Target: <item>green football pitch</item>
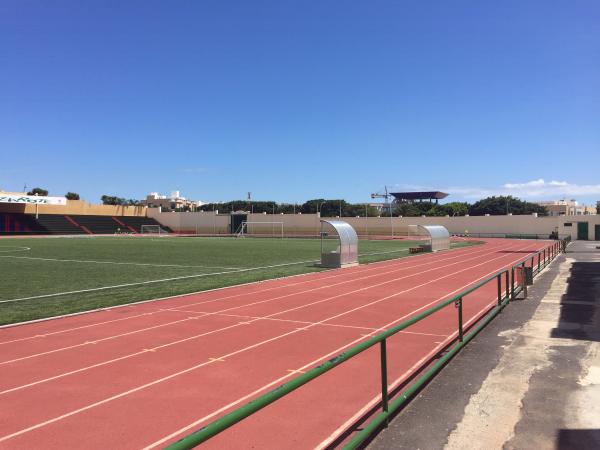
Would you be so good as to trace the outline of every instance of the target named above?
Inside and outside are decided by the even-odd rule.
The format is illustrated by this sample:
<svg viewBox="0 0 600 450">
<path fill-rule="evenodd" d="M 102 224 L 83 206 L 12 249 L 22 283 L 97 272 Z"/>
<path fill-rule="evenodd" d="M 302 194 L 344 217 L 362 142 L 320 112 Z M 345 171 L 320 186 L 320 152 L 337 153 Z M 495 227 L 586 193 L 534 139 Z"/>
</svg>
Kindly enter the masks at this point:
<svg viewBox="0 0 600 450">
<path fill-rule="evenodd" d="M 7 324 L 117 305 L 280 277 L 323 270 L 315 265 L 320 255 L 320 243 L 318 239 L 233 238 L 133 237 L 121 237 L 0 239 L 0 269 L 2 276 L 0 295 L 0 324 Z M 359 243 L 359 260 L 362 264 L 408 256 L 408 247 L 417 245 L 413 240 L 366 240 Z M 473 244 L 468 242 L 452 243 L 453 247 Z"/>
</svg>

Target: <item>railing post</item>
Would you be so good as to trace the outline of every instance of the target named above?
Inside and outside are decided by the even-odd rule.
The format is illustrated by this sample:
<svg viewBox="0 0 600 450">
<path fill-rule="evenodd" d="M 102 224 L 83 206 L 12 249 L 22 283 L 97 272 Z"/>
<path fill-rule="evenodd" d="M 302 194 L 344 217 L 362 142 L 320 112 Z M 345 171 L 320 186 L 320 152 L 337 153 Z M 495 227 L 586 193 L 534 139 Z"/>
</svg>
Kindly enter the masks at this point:
<svg viewBox="0 0 600 450">
<path fill-rule="evenodd" d="M 513 265 L 511 268 L 511 300 L 514 300 L 515 298 L 515 268 Z"/>
<path fill-rule="evenodd" d="M 538 252 L 537 257 L 538 255 L 538 272 L 540 271 L 541 263 L 541 252 Z"/>
<path fill-rule="evenodd" d="M 497 279 L 498 306 L 500 306 L 502 303 L 502 292 L 501 294 L 502 289 L 501 278 L 501 274 L 498 274 Z"/>
<path fill-rule="evenodd" d="M 463 340 L 463 324 L 462 303 L 462 297 L 461 297 L 456 300 L 455 305 L 455 306 L 458 310 L 458 338 L 461 343 Z"/>
<path fill-rule="evenodd" d="M 522 287 L 523 293 L 523 298 L 526 299 L 528 295 L 527 282 L 526 284 L 525 273 L 525 269 L 526 265 L 524 261 L 521 266 Z"/>
<path fill-rule="evenodd" d="M 509 279 L 509 274 L 507 270 L 505 273 L 505 287 L 506 297 L 510 302 L 510 298 Z"/>
<path fill-rule="evenodd" d="M 544 248 L 543 253 L 544 251 L 543 255 L 544 253 L 544 268 L 547 264 L 546 252 L 546 248 Z"/>
<path fill-rule="evenodd" d="M 388 401 L 388 390 L 387 367 L 387 359 L 386 338 L 380 342 L 381 371 L 381 378 L 382 400 L 382 408 L 384 412 L 388 412 L 389 408 Z M 385 425 L 387 428 L 388 422 L 387 417 L 385 421 Z"/>
</svg>

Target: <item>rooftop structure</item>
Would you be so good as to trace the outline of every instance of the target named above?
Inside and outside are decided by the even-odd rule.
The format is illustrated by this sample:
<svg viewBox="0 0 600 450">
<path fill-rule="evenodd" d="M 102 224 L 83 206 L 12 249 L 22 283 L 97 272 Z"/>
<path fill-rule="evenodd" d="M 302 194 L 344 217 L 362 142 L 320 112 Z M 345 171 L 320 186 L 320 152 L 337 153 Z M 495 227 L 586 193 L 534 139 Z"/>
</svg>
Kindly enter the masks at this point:
<svg viewBox="0 0 600 450">
<path fill-rule="evenodd" d="M 434 199 L 437 204 L 440 199 L 446 198 L 449 194 L 443 192 L 437 191 L 425 191 L 423 192 L 391 192 L 390 195 L 394 196 L 395 200 L 399 202 L 403 202 L 405 201 L 410 202 L 421 201 L 426 200 L 432 202 Z"/>
</svg>

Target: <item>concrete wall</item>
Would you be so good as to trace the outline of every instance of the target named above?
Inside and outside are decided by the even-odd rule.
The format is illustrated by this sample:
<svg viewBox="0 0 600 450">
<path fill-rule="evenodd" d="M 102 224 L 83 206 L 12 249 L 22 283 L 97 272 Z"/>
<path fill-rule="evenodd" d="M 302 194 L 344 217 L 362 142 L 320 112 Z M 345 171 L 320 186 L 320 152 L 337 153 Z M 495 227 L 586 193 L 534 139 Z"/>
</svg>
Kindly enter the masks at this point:
<svg viewBox="0 0 600 450">
<path fill-rule="evenodd" d="M 406 235 L 410 225 L 443 225 L 453 234 L 475 234 L 480 233 L 495 234 L 529 234 L 548 235 L 556 230 L 562 235 L 571 235 L 572 239 L 577 239 L 577 222 L 588 222 L 589 239 L 594 240 L 595 225 L 600 223 L 600 215 L 580 216 L 538 217 L 531 215 L 508 216 L 419 217 L 401 218 L 378 217 L 343 217 L 342 219 L 352 225 L 359 235 L 390 235 L 393 229 L 395 234 Z M 229 215 L 215 215 L 211 212 L 183 213 L 175 213 L 171 212 L 161 213 L 154 209 L 148 209 L 148 216 L 153 218 L 176 231 L 183 232 L 209 234 L 229 234 Z M 320 217 L 316 214 L 284 214 L 280 215 L 260 214 L 248 214 L 248 222 L 283 222 L 285 234 L 317 234 L 320 230 Z M 279 228 L 267 224 L 253 228 L 255 232 L 271 233 L 274 228 L 277 233 Z M 572 227 L 565 227 L 564 223 L 571 223 Z"/>
<path fill-rule="evenodd" d="M 168 227 L 177 232 L 184 233 L 213 234 L 229 234 L 229 215 L 218 215 L 211 212 L 160 212 L 160 208 L 148 208 L 147 212 L 148 217 L 156 219 L 158 222 Z"/>
<path fill-rule="evenodd" d="M 111 205 L 91 204 L 81 200 L 67 200 L 67 205 L 39 205 L 38 210 L 39 214 L 54 214 L 77 215 L 93 215 L 116 216 L 146 216 L 146 206 L 121 206 Z M 0 203 L 0 212 L 36 214 L 36 205 L 26 204 Z"/>
</svg>

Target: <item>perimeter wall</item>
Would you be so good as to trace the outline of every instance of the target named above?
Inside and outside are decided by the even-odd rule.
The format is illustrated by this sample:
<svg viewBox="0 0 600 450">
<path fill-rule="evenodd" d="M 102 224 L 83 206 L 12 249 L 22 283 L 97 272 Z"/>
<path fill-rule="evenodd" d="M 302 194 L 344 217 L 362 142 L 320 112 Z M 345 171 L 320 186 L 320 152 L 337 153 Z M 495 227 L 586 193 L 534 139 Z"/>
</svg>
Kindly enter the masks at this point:
<svg viewBox="0 0 600 450">
<path fill-rule="evenodd" d="M 450 217 L 393 217 L 343 217 L 342 219 L 352 225 L 359 235 L 367 236 L 384 235 L 391 235 L 393 229 L 394 234 L 407 235 L 409 225 L 443 225 L 453 234 L 474 234 L 481 233 L 549 235 L 555 230 L 561 235 L 571 235 L 572 239 L 577 239 L 577 222 L 588 222 L 588 239 L 593 240 L 595 236 L 595 225 L 600 225 L 600 215 L 539 217 L 531 215 L 513 215 L 511 216 L 472 216 Z M 204 212 L 186 213 L 168 212 L 162 213 L 157 209 L 150 208 L 147 215 L 177 232 L 207 234 L 230 234 L 230 216 Z M 267 222 L 266 224 L 253 227 L 254 232 L 262 232 L 269 234 L 280 230 L 279 226 L 273 227 L 269 222 L 283 222 L 285 235 L 317 235 L 320 230 L 320 216 L 316 214 L 248 214 L 246 221 L 251 222 Z M 571 226 L 564 225 L 569 222 Z"/>
<path fill-rule="evenodd" d="M 113 205 L 91 204 L 81 200 L 67 200 L 67 205 L 37 205 L 37 212 L 41 214 L 87 215 L 124 216 L 146 216 L 147 207 L 143 206 L 125 206 Z M 0 203 L 0 212 L 9 213 L 15 213 L 36 214 L 36 205 L 28 204 Z"/>
</svg>

